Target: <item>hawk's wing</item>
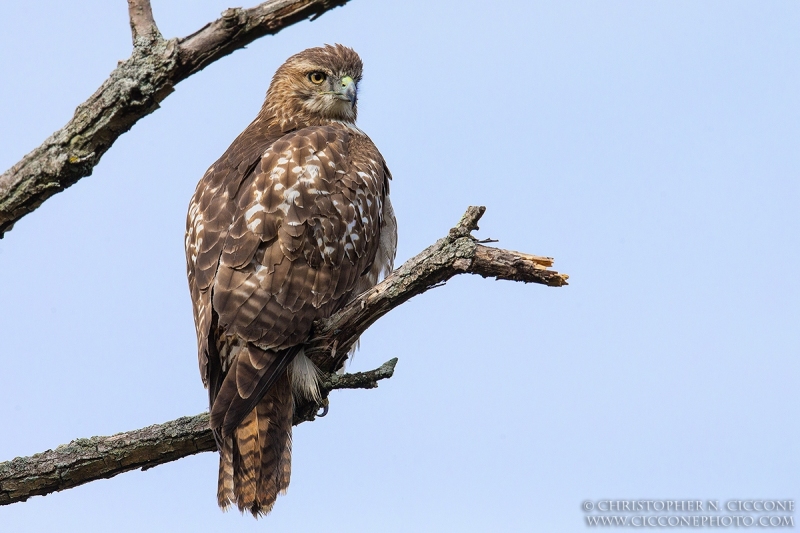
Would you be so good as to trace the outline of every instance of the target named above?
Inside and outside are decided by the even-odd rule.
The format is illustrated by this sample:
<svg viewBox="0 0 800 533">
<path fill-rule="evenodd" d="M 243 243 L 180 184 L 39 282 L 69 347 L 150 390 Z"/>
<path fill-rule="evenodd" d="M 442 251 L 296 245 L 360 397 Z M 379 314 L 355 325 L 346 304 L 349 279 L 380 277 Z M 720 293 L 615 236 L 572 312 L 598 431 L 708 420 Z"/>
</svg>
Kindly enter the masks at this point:
<svg viewBox="0 0 800 533">
<path fill-rule="evenodd" d="M 367 136 L 339 125 L 304 128 L 281 137 L 256 156 L 233 158 L 237 140 L 226 155 L 204 176 L 191 203 L 187 231 L 187 258 L 198 333 L 200 367 L 212 394 L 212 427 L 232 428 L 247 414 L 286 365 L 310 332 L 312 322 L 335 311 L 352 292 L 360 276 L 369 270 L 378 249 L 387 175 L 382 157 Z M 248 346 L 231 359 L 218 352 L 216 335 L 247 341 Z"/>
</svg>

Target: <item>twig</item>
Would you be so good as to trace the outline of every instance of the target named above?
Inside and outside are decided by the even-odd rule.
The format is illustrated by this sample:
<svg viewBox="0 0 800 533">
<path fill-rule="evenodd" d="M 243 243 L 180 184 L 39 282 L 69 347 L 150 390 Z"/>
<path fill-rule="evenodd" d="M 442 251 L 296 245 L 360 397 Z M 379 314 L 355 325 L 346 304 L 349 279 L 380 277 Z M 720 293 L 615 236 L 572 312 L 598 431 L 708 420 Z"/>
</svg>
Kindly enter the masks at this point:
<svg viewBox="0 0 800 533">
<path fill-rule="evenodd" d="M 398 360 L 397 358 L 393 358 L 374 370 L 366 372 L 361 372 L 346 374 L 327 374 L 320 384 L 320 388 L 327 391 L 342 389 L 372 389 L 378 387 L 378 381 L 392 377 Z"/>
<path fill-rule="evenodd" d="M 74 117 L 62 128 L 0 176 L 0 239 L 20 219 L 40 206 L 44 201 L 90 174 L 113 143 L 139 120 L 157 109 L 178 83 L 215 61 L 263 36 L 275 34 L 294 23 L 322 14 L 335 7 L 346 4 L 349 0 L 272 0 L 248 9 L 227 9 L 220 17 L 186 38 L 164 40 L 159 34 L 148 0 L 128 0 L 134 48 L 129 59 L 122 61 L 92 96 L 77 108 Z"/>
<path fill-rule="evenodd" d="M 150 0 L 128 0 L 129 15 L 133 42 L 134 46 L 138 46 L 142 42 L 148 43 L 154 40 L 162 40 L 161 35 L 156 25 L 153 15 Z"/>
<path fill-rule="evenodd" d="M 349 388 L 375 388 L 379 380 L 391 377 L 397 360 L 391 360 L 373 371 L 339 376 L 331 373 L 343 364 L 343 358 L 335 353 L 347 354 L 356 339 L 379 318 L 411 298 L 445 282 L 456 274 L 469 273 L 489 277 L 556 286 L 566 285 L 568 276 L 547 269 L 554 261 L 549 258 L 478 245 L 470 234 L 485 211 L 485 207 L 469 207 L 457 226 L 450 230 L 447 236 L 405 263 L 382 282 L 359 296 L 332 317 L 314 323 L 314 331 L 304 349 L 324 374 L 321 383 L 322 407 L 327 406 L 327 396 L 331 390 Z M 33 495 L 40 495 L 76 486 L 96 479 L 107 478 L 135 468 L 148 468 L 200 452 L 214 450 L 215 445 L 208 426 L 207 413 L 109 437 L 76 440 L 65 446 L 26 458 L 18 458 L 0 465 L 0 505 L 22 501 Z M 315 401 L 298 402 L 295 411 L 295 424 L 315 419 L 320 406 Z"/>
</svg>

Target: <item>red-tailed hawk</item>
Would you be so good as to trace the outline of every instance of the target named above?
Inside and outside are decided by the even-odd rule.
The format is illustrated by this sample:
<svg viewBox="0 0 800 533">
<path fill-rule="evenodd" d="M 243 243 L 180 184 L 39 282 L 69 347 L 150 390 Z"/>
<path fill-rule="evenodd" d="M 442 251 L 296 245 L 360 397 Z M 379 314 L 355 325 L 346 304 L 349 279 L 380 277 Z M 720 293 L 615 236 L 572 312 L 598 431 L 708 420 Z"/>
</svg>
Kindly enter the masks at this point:
<svg viewBox="0 0 800 533">
<path fill-rule="evenodd" d="M 302 352 L 314 320 L 331 315 L 393 268 L 396 244 L 396 224 L 389 198 L 390 173 L 382 156 L 368 136 L 355 126 L 357 91 L 362 72 L 361 58 L 349 47 L 325 45 L 291 56 L 275 73 L 260 113 L 201 179 L 188 209 L 186 241 L 187 268 L 197 333 L 200 373 L 209 392 L 211 425 L 220 451 L 218 503 L 224 510 L 232 503 L 256 516 L 269 513 L 279 492 L 287 490 L 290 474 L 292 417 L 295 396 L 318 397 L 317 370 Z"/>
</svg>

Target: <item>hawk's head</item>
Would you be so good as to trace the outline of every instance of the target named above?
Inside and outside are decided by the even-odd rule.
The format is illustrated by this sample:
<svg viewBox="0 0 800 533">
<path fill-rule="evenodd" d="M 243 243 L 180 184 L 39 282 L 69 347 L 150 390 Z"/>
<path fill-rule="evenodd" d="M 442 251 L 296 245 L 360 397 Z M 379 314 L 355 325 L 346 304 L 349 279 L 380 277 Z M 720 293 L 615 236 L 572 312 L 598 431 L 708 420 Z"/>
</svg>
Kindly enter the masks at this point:
<svg viewBox="0 0 800 533">
<path fill-rule="evenodd" d="M 265 107 L 274 114 L 282 124 L 292 123 L 313 124 L 330 120 L 336 120 L 351 123 L 355 122 L 357 113 L 357 85 L 361 78 L 362 70 L 362 63 L 357 53 L 350 48 L 338 44 L 307 49 L 291 57 L 276 71 L 267 94 Z"/>
</svg>

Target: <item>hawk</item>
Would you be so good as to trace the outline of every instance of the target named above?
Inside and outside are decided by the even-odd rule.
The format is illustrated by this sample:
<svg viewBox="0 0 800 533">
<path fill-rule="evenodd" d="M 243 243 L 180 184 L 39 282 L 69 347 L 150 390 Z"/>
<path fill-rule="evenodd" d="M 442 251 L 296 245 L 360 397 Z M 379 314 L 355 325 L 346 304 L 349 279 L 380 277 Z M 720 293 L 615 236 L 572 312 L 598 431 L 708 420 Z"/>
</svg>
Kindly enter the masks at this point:
<svg viewBox="0 0 800 533">
<path fill-rule="evenodd" d="M 275 73 L 259 114 L 201 178 L 189 206 L 185 244 L 188 276 L 197 335 L 200 373 L 209 393 L 210 423 L 220 452 L 217 502 L 223 510 L 233 504 L 257 517 L 271 511 L 279 492 L 287 490 L 290 478 L 292 420 L 295 398 L 319 399 L 318 370 L 302 351 L 314 321 L 331 315 L 392 270 L 396 247 L 396 223 L 389 197 L 390 173 L 382 156 L 369 137 L 356 126 L 358 84 L 362 74 L 362 63 L 355 51 L 339 44 L 307 49 L 289 58 Z"/>
</svg>

